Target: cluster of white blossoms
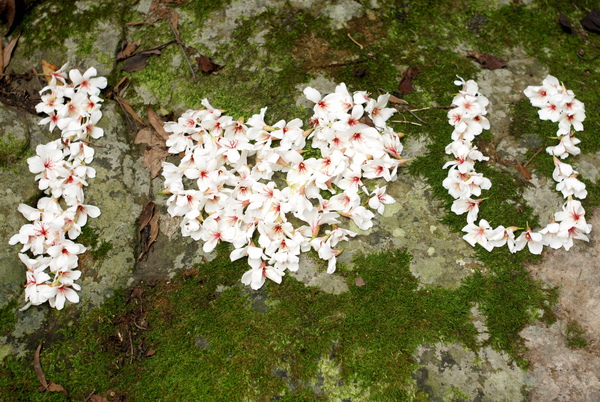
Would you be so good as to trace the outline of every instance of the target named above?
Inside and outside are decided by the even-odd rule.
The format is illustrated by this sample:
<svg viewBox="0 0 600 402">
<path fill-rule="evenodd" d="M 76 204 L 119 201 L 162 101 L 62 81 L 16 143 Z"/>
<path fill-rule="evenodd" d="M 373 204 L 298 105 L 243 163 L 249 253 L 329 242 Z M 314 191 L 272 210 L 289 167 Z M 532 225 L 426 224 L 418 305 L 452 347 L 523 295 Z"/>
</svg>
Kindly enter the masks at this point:
<svg viewBox="0 0 600 402">
<path fill-rule="evenodd" d="M 323 96 L 314 88 L 305 88 L 304 95 L 315 104 L 311 130 L 303 130 L 301 120 L 279 121 L 271 126 L 264 122 L 267 107 L 244 123 L 241 119 L 237 121 L 211 106 L 205 98 L 202 110 L 187 110 L 176 122 L 165 122 L 165 131 L 172 133 L 166 143 L 171 154 L 185 153 L 178 166 L 167 162 L 163 163 L 166 193 L 171 194 L 167 202 L 169 215 L 182 217 L 181 225 L 182 235 L 204 240 L 203 250 L 208 253 L 221 241 L 232 243 L 235 249 L 229 254 L 232 261 L 247 256 L 251 269 L 243 274 L 241 281 L 255 289 L 261 288 L 267 278 L 279 283 L 286 270 L 293 272 L 299 270 L 299 254 L 314 249 L 328 264 L 327 272 L 332 273 L 336 270 L 336 258 L 341 252 L 337 243 L 356 235 L 352 231 L 339 227 L 341 217 L 350 218 L 362 231 L 372 228 L 374 212 L 383 213 L 385 204 L 396 202 L 386 192 L 386 186 L 368 189 L 365 180 L 382 178 L 388 182 L 396 179 L 398 167 L 404 163 L 401 154 L 403 148 L 398 135 L 385 122 L 396 110 L 386 107 L 389 95 L 380 95 L 376 101 L 365 92 L 350 93 L 342 83 L 330 94 Z M 320 156 L 304 158 L 307 138 Z"/>
<path fill-rule="evenodd" d="M 443 168 L 449 168 L 448 176 L 442 184 L 455 199 L 450 209 L 458 215 L 467 214 L 467 224 L 463 229 L 467 234 L 462 237 L 473 246 L 479 244 L 490 252 L 495 247 L 507 245 L 512 253 L 527 247 L 532 254 L 540 254 L 545 245 L 557 249 L 563 247 L 568 250 L 572 247 L 574 239 L 589 240 L 586 234 L 591 232 L 591 225 L 586 223 L 584 209 L 577 198 L 582 199 L 587 195 L 585 184 L 577 179 L 578 174 L 571 165 L 559 161 L 570 155 L 577 155 L 581 151 L 576 145 L 581 141 L 574 137 L 574 131 L 582 131 L 585 114 L 584 104 L 575 98 L 574 93 L 563 86 L 555 77 L 548 75 L 543 81 L 542 86 L 530 86 L 523 90 L 533 106 L 540 108 L 538 112 L 540 119 L 558 123 L 557 137 L 559 144 L 545 150 L 553 156 L 555 168 L 553 178 L 557 183 L 556 188 L 567 199 L 560 212 L 555 212 L 552 221 L 544 228 L 534 233 L 529 226 L 515 238 L 515 231 L 520 229 L 514 226 L 492 228 L 486 220 L 482 219 L 476 224 L 480 204 L 484 199 L 473 199 L 481 195 L 481 191 L 491 188 L 491 181 L 474 170 L 475 162 L 488 160 L 472 143 L 475 137 L 490 126 L 486 116 L 486 108 L 489 102 L 487 98 L 479 93 L 477 83 L 472 80 L 466 82 L 462 79 L 455 81 L 455 85 L 461 85 L 462 89 L 452 102 L 455 107 L 448 112 L 449 123 L 455 128 L 452 134 L 452 142 L 446 148 L 446 153 L 454 155 L 455 159 L 445 164 Z"/>
<path fill-rule="evenodd" d="M 77 68 L 66 73 L 66 65 L 53 73 L 50 83 L 40 91 L 42 100 L 36 107 L 36 111 L 48 115 L 39 124 L 49 124 L 50 132 L 57 126 L 61 131 L 61 138 L 36 147 L 36 155 L 28 159 L 29 170 L 35 174 L 41 190 L 47 195 L 39 200 L 36 208 L 22 204 L 17 208 L 30 223 L 25 225 L 9 241 L 10 245 L 23 244 L 18 256 L 27 268 L 27 281 L 25 293 L 27 305 L 39 305 L 48 301 L 51 307 L 62 309 L 66 300 L 77 303 L 79 299 L 76 290 L 80 290 L 80 286 L 74 282 L 82 275 L 78 269 L 78 256 L 87 250 L 83 245 L 73 241 L 78 237 L 89 216 L 94 218 L 100 215 L 99 207 L 84 204 L 84 188 L 87 184 L 87 179 L 95 177 L 95 170 L 88 165 L 94 157 L 94 151 L 89 145 L 90 139 L 97 139 L 103 136 L 103 129 L 96 126 L 102 115 L 100 111 L 101 104 L 100 89 L 106 87 L 108 81 L 103 77 L 96 77 L 96 68 L 91 68 L 82 74 Z"/>
</svg>

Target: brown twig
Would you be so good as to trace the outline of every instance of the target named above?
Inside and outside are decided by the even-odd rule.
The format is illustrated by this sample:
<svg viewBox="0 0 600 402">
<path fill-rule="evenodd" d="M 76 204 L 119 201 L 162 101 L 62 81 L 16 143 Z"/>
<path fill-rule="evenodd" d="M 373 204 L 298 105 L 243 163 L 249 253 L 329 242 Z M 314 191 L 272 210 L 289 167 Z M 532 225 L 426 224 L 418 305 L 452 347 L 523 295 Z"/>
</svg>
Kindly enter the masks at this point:
<svg viewBox="0 0 600 402">
<path fill-rule="evenodd" d="M 455 107 L 451 105 L 447 105 L 449 106 L 437 106 L 425 107 L 417 109 L 412 109 L 409 111 L 415 112 L 424 110 L 435 109 L 451 109 Z"/>
<path fill-rule="evenodd" d="M 85 402 L 89 401 L 94 394 L 96 390 L 94 389 L 86 398 L 84 401 Z"/>
<path fill-rule="evenodd" d="M 541 148 L 539 148 L 536 152 L 526 163 L 522 165 L 525 169 L 530 163 L 543 149 L 543 147 Z"/>
<path fill-rule="evenodd" d="M 131 355 L 130 358 L 130 364 L 134 363 L 133 362 L 134 351 L 133 344 L 132 340 L 131 333 L 128 328 L 128 333 L 130 344 Z"/>
<path fill-rule="evenodd" d="M 407 105 L 394 105 L 394 106 L 400 113 L 400 108 L 404 111 L 408 112 L 411 115 L 422 123 L 422 124 L 427 125 L 427 122 L 420 118 L 407 107 L 405 106 Z"/>
<path fill-rule="evenodd" d="M 401 123 L 410 124 L 418 126 L 422 126 L 423 124 L 418 123 L 409 121 L 407 120 L 394 120 L 390 122 L 397 123 Z"/>
<path fill-rule="evenodd" d="M 193 80 L 196 82 L 197 78 L 191 63 L 188 57 L 180 37 L 179 33 L 176 28 L 172 22 L 171 18 L 166 19 L 168 20 L 170 26 L 175 37 L 175 40 L 179 46 L 182 53 L 187 63 L 189 68 L 192 75 Z"/>
</svg>

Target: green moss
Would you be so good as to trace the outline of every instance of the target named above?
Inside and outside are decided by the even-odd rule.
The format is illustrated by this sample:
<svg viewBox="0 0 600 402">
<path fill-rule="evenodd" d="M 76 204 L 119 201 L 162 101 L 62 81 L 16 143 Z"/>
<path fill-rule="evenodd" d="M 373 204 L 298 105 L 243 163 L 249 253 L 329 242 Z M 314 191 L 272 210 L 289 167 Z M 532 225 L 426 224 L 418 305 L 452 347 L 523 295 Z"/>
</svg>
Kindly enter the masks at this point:
<svg viewBox="0 0 600 402">
<path fill-rule="evenodd" d="M 81 227 L 81 233 L 76 240 L 91 250 L 91 254 L 95 260 L 100 260 L 104 258 L 113 248 L 113 244 L 109 241 L 99 241 L 98 235 L 94 229 L 88 225 Z"/>
<path fill-rule="evenodd" d="M 27 140 L 17 140 L 11 133 L 0 136 L 0 170 L 15 168 L 15 164 L 19 163 L 32 154 L 29 150 L 29 144 Z"/>
<path fill-rule="evenodd" d="M 585 332 L 581 327 L 579 323 L 575 321 L 569 320 L 566 328 L 565 335 L 567 342 L 567 346 L 571 348 L 585 348 L 588 344 L 587 340 L 584 338 Z"/>
<path fill-rule="evenodd" d="M 18 303 L 16 299 L 13 299 L 10 301 L 0 309 L 0 336 L 6 336 L 13 329 L 15 324 L 17 320 L 16 315 L 16 310 Z"/>
</svg>

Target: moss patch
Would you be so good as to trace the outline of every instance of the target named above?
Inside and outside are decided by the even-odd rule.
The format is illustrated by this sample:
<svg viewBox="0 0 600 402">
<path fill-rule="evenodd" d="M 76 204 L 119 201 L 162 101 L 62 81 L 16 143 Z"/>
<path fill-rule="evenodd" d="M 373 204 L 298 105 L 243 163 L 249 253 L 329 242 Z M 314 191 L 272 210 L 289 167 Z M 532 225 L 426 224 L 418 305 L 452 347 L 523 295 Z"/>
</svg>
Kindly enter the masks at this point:
<svg viewBox="0 0 600 402">
<path fill-rule="evenodd" d="M 324 394 L 361 399 L 427 400 L 426 395 L 416 389 L 412 375 L 418 366 L 412 356 L 421 343 L 460 342 L 477 351 L 476 330 L 470 319 L 470 309 L 476 300 L 487 317 L 491 344 L 514 353 L 523 351 L 513 345 L 523 324 L 537 317 L 536 309 L 546 305 L 547 296 L 523 274 L 497 278 L 476 275 L 456 290 L 428 286 L 419 288 L 417 279 L 409 272 L 410 255 L 402 251 L 386 252 L 356 257 L 354 263 L 367 285 L 361 287 L 353 286 L 354 275 L 348 277 L 350 291 L 341 295 L 331 295 L 306 286 L 289 277 L 279 286 L 269 283 L 259 291 L 251 292 L 239 284 L 240 274 L 247 268 L 244 261 L 230 263 L 227 248 L 220 245 L 217 259 L 182 273 L 171 282 L 130 289 L 111 298 L 101 307 L 78 316 L 74 308 L 52 313 L 54 335 L 46 340 L 41 360 L 47 378 L 66 387 L 73 398 L 85 398 L 94 388 L 99 395 L 128 395 L 138 399 L 180 399 L 209 400 L 221 398 L 259 400 L 272 397 L 288 400 L 321 398 Z M 23 399 L 61 400 L 59 395 L 38 394 L 28 357 L 20 362 L 11 357 L 0 371 L 0 384 L 12 398 Z"/>
<path fill-rule="evenodd" d="M 17 140 L 11 133 L 0 136 L 0 170 L 10 168 L 14 168 L 14 164 L 18 163 L 31 154 L 29 150 L 29 144 L 27 140 Z"/>
</svg>

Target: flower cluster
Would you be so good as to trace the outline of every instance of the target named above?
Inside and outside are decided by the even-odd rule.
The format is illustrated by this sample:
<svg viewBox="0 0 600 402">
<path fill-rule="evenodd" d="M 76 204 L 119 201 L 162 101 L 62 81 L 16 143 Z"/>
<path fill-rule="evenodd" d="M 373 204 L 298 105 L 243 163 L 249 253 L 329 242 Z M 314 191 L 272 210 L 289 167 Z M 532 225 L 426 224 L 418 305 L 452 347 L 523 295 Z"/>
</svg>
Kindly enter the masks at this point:
<svg viewBox="0 0 600 402">
<path fill-rule="evenodd" d="M 18 258 L 27 266 L 27 281 L 25 295 L 28 305 L 38 305 L 48 301 L 51 306 L 60 310 L 64 307 L 65 301 L 78 302 L 79 298 L 75 290 L 80 290 L 80 286 L 74 282 L 82 275 L 78 269 L 78 256 L 87 250 L 83 245 L 73 241 L 78 237 L 89 216 L 94 218 L 100 215 L 99 207 L 84 204 L 84 188 L 87 184 L 87 179 L 95 177 L 95 170 L 88 165 L 94 157 L 94 151 L 89 145 L 89 141 L 103 136 L 103 129 L 96 126 L 102 115 L 100 111 L 102 99 L 98 96 L 107 83 L 106 77 L 96 77 L 97 69 L 91 68 L 82 74 L 77 68 L 66 73 L 66 65 L 54 72 L 48 86 L 40 90 L 42 101 L 36 107 L 36 111 L 48 115 L 39 124 L 49 124 L 50 132 L 57 126 L 61 131 L 61 138 L 36 147 L 36 155 L 28 159 L 29 170 L 36 175 L 39 187 L 47 195 L 39 200 L 36 208 L 21 204 L 18 209 L 31 224 L 26 224 L 9 241 L 10 245 L 23 244 Z"/>
<path fill-rule="evenodd" d="M 458 215 L 467 213 L 467 224 L 463 229 L 467 234 L 462 237 L 473 246 L 479 244 L 490 252 L 495 247 L 507 245 L 512 253 L 527 247 L 532 254 L 540 254 L 545 245 L 557 249 L 563 247 L 568 250 L 572 247 L 574 239 L 589 240 L 586 234 L 591 232 L 591 225 L 586 223 L 585 211 L 580 202 L 572 197 L 583 199 L 587 194 L 584 183 L 577 179 L 577 172 L 569 165 L 560 161 L 570 155 L 576 155 L 581 152 L 576 145 L 581 141 L 574 137 L 574 132 L 583 130 L 582 122 L 585 118 L 584 104 L 575 98 L 573 92 L 566 89 L 555 77 L 548 75 L 541 86 L 530 86 L 523 90 L 533 106 L 540 108 L 538 112 L 540 119 L 558 123 L 557 137 L 559 144 L 545 150 L 553 156 L 555 167 L 553 178 L 557 183 L 556 188 L 567 200 L 560 211 L 555 213 L 551 222 L 541 230 L 534 232 L 528 227 L 515 238 L 515 231 L 520 229 L 514 226 L 492 228 L 486 220 L 482 219 L 476 224 L 480 204 L 484 199 L 473 199 L 481 195 L 481 191 L 491 188 L 491 181 L 474 170 L 475 162 L 488 160 L 472 143 L 474 137 L 490 127 L 486 114 L 487 98 L 479 93 L 477 83 L 471 80 L 466 82 L 462 79 L 455 81 L 455 85 L 461 85 L 462 89 L 452 102 L 455 107 L 448 112 L 449 123 L 455 128 L 452 134 L 452 142 L 446 148 L 446 153 L 454 156 L 455 160 L 446 163 L 443 168 L 449 168 L 448 175 L 442 184 L 455 199 L 450 209 Z"/>
<path fill-rule="evenodd" d="M 396 180 L 398 167 L 404 163 L 401 154 L 403 148 L 398 136 L 385 122 L 396 110 L 386 107 L 389 95 L 381 95 L 375 101 L 365 92 L 350 94 L 343 83 L 330 94 L 323 96 L 314 88 L 305 88 L 304 95 L 315 104 L 311 130 L 303 130 L 301 119 L 283 120 L 271 125 L 265 123 L 266 107 L 246 122 L 227 116 L 204 100 L 204 109 L 187 111 L 175 122 L 165 122 L 165 131 L 172 133 L 166 143 L 171 154 L 185 153 L 178 166 L 167 162 L 163 163 L 166 192 L 171 195 L 167 202 L 169 215 L 182 217 L 181 225 L 182 235 L 204 240 L 203 251 L 210 252 L 221 240 L 234 245 L 230 258 L 234 260 L 247 256 L 251 269 L 243 274 L 241 282 L 255 289 L 261 288 L 267 278 L 279 283 L 286 271 L 298 271 L 300 253 L 313 249 L 328 263 L 327 272 L 332 273 L 336 270 L 336 258 L 341 252 L 337 243 L 356 235 L 352 231 L 338 227 L 341 217 L 349 218 L 362 230 L 372 227 L 373 209 L 382 214 L 386 205 L 396 201 L 386 193 L 386 186 L 368 189 L 365 182 L 369 179 Z"/>
</svg>

